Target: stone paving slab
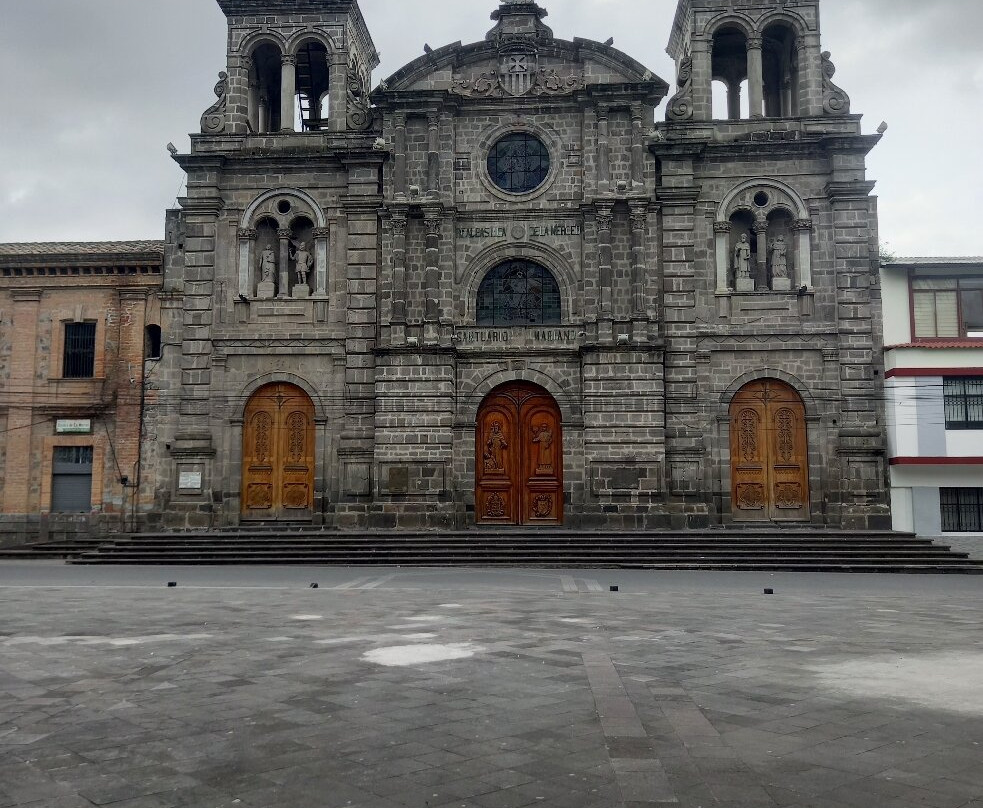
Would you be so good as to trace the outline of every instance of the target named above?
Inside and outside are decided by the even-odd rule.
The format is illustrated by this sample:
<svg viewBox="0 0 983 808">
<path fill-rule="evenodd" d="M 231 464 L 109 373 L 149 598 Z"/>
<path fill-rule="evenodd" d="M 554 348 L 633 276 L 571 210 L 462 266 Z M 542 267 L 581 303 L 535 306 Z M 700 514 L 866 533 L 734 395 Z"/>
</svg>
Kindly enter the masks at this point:
<svg viewBox="0 0 983 808">
<path fill-rule="evenodd" d="M 479 578 L 339 570 L 318 590 L 278 581 L 269 587 L 129 585 L 0 586 L 0 807 L 200 808 L 521 808 L 525 806 L 624 808 L 740 806 L 800 808 L 933 806 L 939 808 L 983 806 L 983 601 L 978 590 L 959 586 L 868 587 L 865 583 L 778 587 L 770 598 L 755 586 L 643 586 L 657 579 L 636 575 L 615 594 L 587 573 L 541 573 L 536 587 L 514 586 L 509 574 Z"/>
</svg>

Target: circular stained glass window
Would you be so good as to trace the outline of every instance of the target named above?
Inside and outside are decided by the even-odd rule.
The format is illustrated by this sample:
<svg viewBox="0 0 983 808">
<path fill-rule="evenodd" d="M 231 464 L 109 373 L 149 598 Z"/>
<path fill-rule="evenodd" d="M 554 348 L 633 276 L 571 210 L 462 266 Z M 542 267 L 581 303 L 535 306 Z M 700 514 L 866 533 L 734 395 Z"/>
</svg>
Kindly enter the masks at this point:
<svg viewBox="0 0 983 808">
<path fill-rule="evenodd" d="M 488 157 L 488 170 L 491 180 L 498 188 L 510 193 L 521 194 L 530 192 L 541 186 L 547 178 L 550 167 L 550 155 L 544 143 L 533 135 L 526 133 L 513 133 L 502 138 L 493 146 Z"/>
</svg>

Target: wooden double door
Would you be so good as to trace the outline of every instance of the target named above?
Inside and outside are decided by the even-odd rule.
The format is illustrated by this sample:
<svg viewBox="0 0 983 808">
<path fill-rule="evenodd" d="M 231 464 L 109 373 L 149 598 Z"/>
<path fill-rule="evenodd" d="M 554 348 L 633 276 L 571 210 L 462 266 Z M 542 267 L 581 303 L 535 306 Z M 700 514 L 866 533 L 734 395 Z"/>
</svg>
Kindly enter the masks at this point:
<svg viewBox="0 0 983 808">
<path fill-rule="evenodd" d="M 284 382 L 263 386 L 250 398 L 245 411 L 242 448 L 243 457 L 241 510 L 244 519 L 259 520 L 293 520 L 310 518 L 313 514 L 315 463 L 314 405 L 309 396 L 300 388 Z"/>
<path fill-rule="evenodd" d="M 563 519 L 563 465 L 562 420 L 557 403 L 546 390 L 528 383 L 512 383 L 497 388 L 486 398 L 479 411 L 476 429 L 476 516 L 478 524 L 529 525 L 559 525 Z"/>
<path fill-rule="evenodd" d="M 764 379 L 745 386 L 735 396 L 730 410 L 732 504 L 734 518 L 739 521 L 807 521 L 810 517 L 808 439 L 804 405 L 798 393 L 787 384 L 773 379 Z"/>
</svg>

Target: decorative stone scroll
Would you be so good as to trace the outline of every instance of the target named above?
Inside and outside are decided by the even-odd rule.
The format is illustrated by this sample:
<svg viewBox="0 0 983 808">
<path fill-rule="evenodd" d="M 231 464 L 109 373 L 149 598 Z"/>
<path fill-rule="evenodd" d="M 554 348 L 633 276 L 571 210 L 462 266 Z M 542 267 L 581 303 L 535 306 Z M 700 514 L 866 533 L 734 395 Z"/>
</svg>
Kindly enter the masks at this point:
<svg viewBox="0 0 983 808">
<path fill-rule="evenodd" d="M 667 112 L 667 121 L 685 121 L 693 119 L 694 109 L 692 96 L 693 84 L 693 59 L 690 55 L 681 61 L 677 83 L 680 89 L 669 102 Z"/>
<path fill-rule="evenodd" d="M 347 99 L 347 125 L 349 130 L 356 131 L 366 131 L 371 129 L 374 117 L 367 98 L 360 73 L 355 66 L 351 66 L 348 70 L 346 83 Z"/>
<path fill-rule="evenodd" d="M 835 75 L 836 69 L 832 61 L 830 52 L 826 51 L 822 53 L 823 101 L 824 114 L 836 116 L 849 115 L 851 104 L 849 95 L 832 81 L 832 77 Z"/>
<path fill-rule="evenodd" d="M 218 99 L 203 115 L 201 119 L 201 131 L 205 134 L 220 134 L 225 132 L 226 126 L 226 112 L 228 96 L 228 74 L 222 70 L 219 74 L 219 80 L 214 89 L 215 94 Z"/>
</svg>

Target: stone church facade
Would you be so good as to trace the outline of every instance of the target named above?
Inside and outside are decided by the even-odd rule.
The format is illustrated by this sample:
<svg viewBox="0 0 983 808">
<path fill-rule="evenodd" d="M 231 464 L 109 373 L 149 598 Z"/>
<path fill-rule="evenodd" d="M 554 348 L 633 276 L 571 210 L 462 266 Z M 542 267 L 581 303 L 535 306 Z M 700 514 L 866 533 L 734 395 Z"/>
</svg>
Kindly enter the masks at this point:
<svg viewBox="0 0 983 808">
<path fill-rule="evenodd" d="M 503 2 L 484 41 L 430 50 L 369 91 L 378 56 L 356 0 L 218 0 L 229 21 L 229 63 L 189 154 L 175 156 L 188 175 L 188 196 L 168 214 L 162 311 L 165 351 L 157 376 L 162 392 L 145 413 L 145 527 L 180 528 L 297 521 L 342 528 L 507 525 L 631 528 L 681 528 L 775 523 L 864 529 L 890 527 L 880 398 L 882 357 L 876 208 L 864 161 L 879 137 L 864 135 L 820 42 L 818 0 L 680 0 L 668 48 L 678 64 L 674 87 L 607 42 L 557 39 L 535 2 Z M 714 81 L 724 88 L 727 109 L 713 110 Z"/>
</svg>

